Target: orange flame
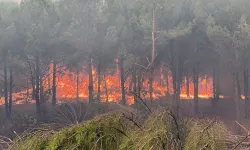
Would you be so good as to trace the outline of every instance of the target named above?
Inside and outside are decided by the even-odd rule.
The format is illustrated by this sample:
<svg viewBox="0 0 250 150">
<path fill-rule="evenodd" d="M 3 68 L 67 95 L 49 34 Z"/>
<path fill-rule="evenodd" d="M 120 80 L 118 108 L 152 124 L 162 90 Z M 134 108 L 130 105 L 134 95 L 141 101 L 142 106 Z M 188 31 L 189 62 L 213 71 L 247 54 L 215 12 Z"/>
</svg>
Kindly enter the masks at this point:
<svg viewBox="0 0 250 150">
<path fill-rule="evenodd" d="M 100 96 L 102 102 L 119 102 L 122 97 L 120 83 L 119 70 L 118 65 L 115 72 L 115 74 L 101 75 L 101 83 L 100 87 L 101 91 Z M 77 96 L 77 90 L 76 92 L 77 86 L 77 74 L 69 71 L 65 71 L 62 75 L 57 75 L 57 98 L 59 101 L 59 103 L 63 102 L 62 99 L 75 99 Z M 165 96 L 167 92 L 173 94 L 172 78 L 169 75 L 167 80 L 164 75 L 162 69 L 159 71 L 156 70 L 156 75 L 154 79 L 153 86 L 153 99 L 158 99 Z M 199 93 L 198 95 L 200 99 L 207 99 L 212 97 L 212 87 L 213 87 L 211 78 L 205 76 L 199 78 Z M 89 82 L 88 73 L 82 71 L 79 74 L 79 79 L 78 90 L 79 98 L 86 101 L 88 98 L 88 86 Z M 187 94 L 187 80 L 186 78 L 181 87 L 181 91 L 180 95 L 181 99 L 192 99 L 194 96 L 194 88 L 193 83 L 190 79 L 189 86 L 189 94 Z M 131 76 L 126 78 L 125 86 L 126 90 L 126 98 L 127 104 L 133 104 L 134 102 L 132 91 L 133 87 L 132 80 Z M 25 99 L 32 99 L 29 97 L 25 96 L 26 91 L 21 91 L 13 94 L 13 100 L 14 104 L 22 104 L 26 102 L 23 100 L 18 102 L 17 100 L 22 98 Z M 147 79 L 145 79 L 142 85 L 141 96 L 144 100 L 149 98 L 149 87 L 148 83 L 149 83 Z M 97 94 L 98 84 L 97 79 L 98 81 L 97 72 L 94 66 L 92 71 L 93 77 L 93 88 L 94 92 L 93 95 L 96 96 Z M 52 64 L 51 66 L 51 70 L 48 77 L 50 78 L 50 83 L 46 82 L 42 82 L 45 90 L 52 88 L 47 85 L 52 85 Z M 4 98 L 0 98 L 0 105 L 4 105 Z M 36 103 L 33 99 L 30 103 Z M 168 85 L 166 84 L 168 79 Z M 32 90 L 30 89 L 29 94 Z M 117 63 L 117 60 L 114 61 Z M 169 89 L 169 91 L 166 90 Z M 223 98 L 223 96 L 220 97 Z"/>
</svg>

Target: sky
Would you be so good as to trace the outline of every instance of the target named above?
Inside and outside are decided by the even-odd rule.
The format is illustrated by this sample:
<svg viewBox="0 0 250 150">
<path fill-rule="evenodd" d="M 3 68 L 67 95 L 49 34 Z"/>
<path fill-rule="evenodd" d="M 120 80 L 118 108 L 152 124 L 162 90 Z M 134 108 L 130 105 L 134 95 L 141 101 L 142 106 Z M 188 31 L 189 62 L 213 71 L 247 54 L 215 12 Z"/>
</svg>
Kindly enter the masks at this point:
<svg viewBox="0 0 250 150">
<path fill-rule="evenodd" d="M 18 2 L 18 3 L 22 0 L 0 0 L 1 1 L 5 1 L 14 2 Z"/>
</svg>

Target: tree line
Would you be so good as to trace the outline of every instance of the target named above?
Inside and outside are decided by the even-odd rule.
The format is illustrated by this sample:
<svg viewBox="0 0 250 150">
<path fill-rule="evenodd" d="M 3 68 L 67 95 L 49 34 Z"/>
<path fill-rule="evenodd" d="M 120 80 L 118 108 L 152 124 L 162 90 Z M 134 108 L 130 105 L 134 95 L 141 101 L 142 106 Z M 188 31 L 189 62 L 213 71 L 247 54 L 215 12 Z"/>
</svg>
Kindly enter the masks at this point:
<svg viewBox="0 0 250 150">
<path fill-rule="evenodd" d="M 172 76 L 174 108 L 177 114 L 180 110 L 180 92 L 182 84 L 194 82 L 194 112 L 198 114 L 198 90 L 199 76 L 210 75 L 213 81 L 214 102 L 218 99 L 220 94 L 219 79 L 221 72 L 231 75 L 233 84 L 232 88 L 239 120 L 239 102 L 241 94 L 241 84 L 243 83 L 246 107 L 245 115 L 249 118 L 249 73 L 250 15 L 250 0 L 125 0 L 59 0 L 55 1 L 49 0 L 24 0 L 19 3 L 0 2 L 0 41 L 2 84 L 4 93 L 6 118 L 10 118 L 12 110 L 12 96 L 13 90 L 18 89 L 16 83 L 24 85 L 28 88 L 32 88 L 32 95 L 36 102 L 37 117 L 40 113 L 40 105 L 44 100 L 45 90 L 42 84 L 48 80 L 47 76 L 51 65 L 53 66 L 51 94 L 52 92 L 52 105 L 56 106 L 56 78 L 65 66 L 77 74 L 83 70 L 82 65 L 87 66 L 89 79 L 89 103 L 100 102 L 100 93 L 101 75 L 107 73 L 108 68 L 114 68 L 113 62 L 116 58 L 119 67 L 121 90 L 122 94 L 121 103 L 125 105 L 126 101 L 125 81 L 128 70 L 132 79 L 134 99 L 135 103 L 140 96 L 144 77 L 148 80 L 150 97 L 148 101 L 153 102 L 153 84 L 156 69 L 164 65 L 166 78 Z M 98 83 L 97 96 L 93 91 L 93 65 L 96 69 Z M 239 81 L 243 78 L 244 82 Z M 188 78 L 187 82 L 183 81 Z"/>
</svg>

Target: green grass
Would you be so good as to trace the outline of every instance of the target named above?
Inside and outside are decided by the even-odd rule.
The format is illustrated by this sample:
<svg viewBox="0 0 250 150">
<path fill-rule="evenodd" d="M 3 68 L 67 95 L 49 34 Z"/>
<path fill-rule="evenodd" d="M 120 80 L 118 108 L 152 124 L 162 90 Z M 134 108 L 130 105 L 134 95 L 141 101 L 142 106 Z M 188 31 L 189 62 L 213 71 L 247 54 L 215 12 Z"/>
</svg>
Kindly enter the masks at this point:
<svg viewBox="0 0 250 150">
<path fill-rule="evenodd" d="M 91 120 L 64 128 L 58 131 L 50 130 L 37 131 L 29 134 L 21 138 L 17 138 L 9 149 L 12 150 L 66 150 L 70 149 L 83 150 L 159 150 L 195 150 L 205 148 L 212 150 L 221 150 L 225 149 L 225 140 L 227 131 L 223 123 L 219 122 L 220 121 L 206 119 L 202 120 L 191 118 L 185 118 L 181 119 L 174 116 L 171 111 L 165 108 L 161 108 L 151 114 L 147 119 L 140 123 L 137 122 L 123 113 L 117 112 L 108 113 L 103 115 L 100 115 Z"/>
</svg>

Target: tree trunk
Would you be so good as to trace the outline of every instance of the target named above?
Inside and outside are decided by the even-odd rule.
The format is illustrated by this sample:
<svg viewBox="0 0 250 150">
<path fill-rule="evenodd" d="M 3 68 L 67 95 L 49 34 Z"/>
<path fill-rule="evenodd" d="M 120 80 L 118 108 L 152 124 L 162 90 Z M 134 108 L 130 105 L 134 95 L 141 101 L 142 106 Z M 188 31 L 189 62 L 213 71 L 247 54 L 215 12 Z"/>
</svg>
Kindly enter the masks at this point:
<svg viewBox="0 0 250 150">
<path fill-rule="evenodd" d="M 35 97 L 36 93 L 36 88 L 35 81 L 33 80 L 35 80 L 33 76 L 31 77 L 32 91 L 32 99 L 36 99 L 36 95 Z"/>
<path fill-rule="evenodd" d="M 240 104 L 239 93 L 240 95 L 239 91 L 239 87 L 238 89 L 239 84 L 238 80 L 239 76 L 238 78 L 238 73 L 234 73 L 233 76 L 233 85 L 234 83 L 233 88 L 234 97 L 236 108 L 236 121 L 237 119 L 238 123 L 241 123 L 240 112 Z M 237 123 L 236 125 L 236 129 L 238 134 L 241 134 L 241 128 Z"/>
<path fill-rule="evenodd" d="M 142 78 L 142 70 L 140 70 L 142 69 L 138 70 L 137 77 L 137 99 L 139 97 L 140 99 L 141 95 L 141 91 L 142 81 L 143 76 Z"/>
<path fill-rule="evenodd" d="M 89 57 L 88 63 L 89 67 L 88 65 L 89 71 L 89 88 L 88 86 L 89 94 L 89 103 L 93 103 L 93 81 L 92 66 L 92 57 Z"/>
<path fill-rule="evenodd" d="M 121 103 L 124 105 L 126 105 L 125 89 L 125 82 L 124 67 L 123 60 L 123 56 L 120 56 L 118 62 L 119 60 L 118 64 L 119 62 L 120 76 L 121 89 L 122 93 L 122 99 Z"/>
<path fill-rule="evenodd" d="M 249 79 L 248 75 L 249 73 L 249 69 L 247 68 L 245 68 L 244 73 L 244 89 L 245 103 L 245 118 L 248 119 L 249 117 Z"/>
<path fill-rule="evenodd" d="M 39 56 L 36 56 L 35 60 L 36 64 L 35 63 L 36 67 L 36 91 L 35 95 L 36 103 L 36 112 L 37 120 L 39 120 L 40 116 L 40 98 L 39 100 L 40 96 L 39 98 L 40 88 L 39 90 L 40 84 L 40 60 Z"/>
<path fill-rule="evenodd" d="M 169 81 L 168 77 L 169 79 L 169 74 L 167 70 L 166 75 L 166 89 L 167 87 L 166 92 L 166 97 L 168 101 L 169 96 L 170 92 L 169 94 Z"/>
<path fill-rule="evenodd" d="M 29 97 L 29 78 L 27 76 L 27 94 L 26 92 L 27 96 L 27 101 Z"/>
<path fill-rule="evenodd" d="M 217 74 L 216 77 L 216 100 L 218 101 L 220 98 L 220 78 L 219 73 L 220 75 L 219 70 L 219 68 L 217 68 L 216 73 Z"/>
<path fill-rule="evenodd" d="M 27 57 L 27 61 L 30 71 L 31 78 L 32 90 L 32 99 L 35 99 L 36 90 L 35 85 L 35 80 L 34 82 L 35 77 L 33 73 L 31 64 L 28 58 Z"/>
<path fill-rule="evenodd" d="M 178 118 L 180 111 L 180 98 L 181 82 L 182 78 L 181 78 L 180 63 L 179 58 L 178 60 L 179 56 L 178 51 L 177 49 L 177 54 L 175 58 L 176 60 L 174 61 L 176 61 L 175 65 L 176 65 L 175 69 L 176 69 L 175 73 L 176 77 L 176 88 L 175 103 L 176 103 L 175 105 L 176 109 L 175 107 L 176 111 L 176 115 Z"/>
<path fill-rule="evenodd" d="M 194 113 L 197 114 L 198 114 L 198 81 L 199 83 L 198 79 L 199 75 L 198 70 L 198 65 L 199 64 L 195 63 L 193 69 L 193 75 L 194 89 Z"/>
<path fill-rule="evenodd" d="M 175 112 L 177 116 L 179 115 L 180 101 L 180 89 L 181 77 L 179 65 L 178 53 L 178 49 L 175 50 L 174 47 L 174 39 L 171 39 L 170 42 L 170 46 L 171 62 L 171 70 L 172 74 L 173 90 L 173 101 Z"/>
<path fill-rule="evenodd" d="M 241 86 L 239 76 L 237 72 L 237 88 L 238 92 L 237 90 L 239 99 L 240 101 L 242 99 L 241 94 Z"/>
<path fill-rule="evenodd" d="M 97 75 L 98 81 L 97 96 L 97 100 L 99 104 L 101 101 L 101 97 L 100 99 L 101 93 L 101 67 L 100 58 L 97 66 Z"/>
<path fill-rule="evenodd" d="M 11 117 L 12 109 L 12 99 L 13 85 L 13 69 L 14 68 L 10 67 L 10 76 L 9 83 L 10 81 L 9 85 L 10 83 L 9 88 L 9 114 Z"/>
<path fill-rule="evenodd" d="M 175 104 L 175 101 L 177 92 L 176 81 L 177 83 L 176 74 L 176 62 L 174 48 L 174 39 L 170 39 L 170 47 L 171 63 L 171 67 L 172 77 L 173 93 L 173 104 Z"/>
<path fill-rule="evenodd" d="M 136 67 L 134 64 L 133 69 L 132 75 L 133 85 L 133 90 L 134 100 L 134 104 L 137 104 L 138 100 L 137 102 L 137 94 L 136 96 L 137 92 L 137 82 L 136 78 L 137 70 L 136 72 Z"/>
<path fill-rule="evenodd" d="M 76 77 L 76 101 L 79 102 L 79 71 L 77 68 Z"/>
<path fill-rule="evenodd" d="M 177 81 L 176 85 L 177 83 L 176 88 L 177 88 L 176 91 L 176 96 L 175 94 L 176 98 L 175 96 L 176 105 L 175 103 L 176 107 L 175 105 L 176 109 L 176 116 L 179 117 L 180 109 L 180 97 L 181 83 L 181 77 L 179 73 L 180 73 L 179 70 L 177 74 L 179 74 L 177 77 Z"/>
<path fill-rule="evenodd" d="M 45 102 L 44 95 L 44 89 L 42 77 L 40 75 L 40 104 L 44 103 Z"/>
<path fill-rule="evenodd" d="M 187 97 L 190 97 L 190 87 L 189 78 L 187 74 L 186 79 L 186 93 Z"/>
<path fill-rule="evenodd" d="M 107 86 L 106 75 L 105 74 L 107 73 L 104 73 L 104 82 L 105 86 L 104 84 L 105 88 L 106 99 L 106 103 L 108 103 L 108 100 L 109 98 Z"/>
<path fill-rule="evenodd" d="M 213 109 L 215 107 L 217 99 L 217 93 L 216 90 L 217 92 L 216 86 L 217 88 L 216 83 L 216 70 L 214 66 L 213 71 L 213 98 L 212 103 Z"/>
<path fill-rule="evenodd" d="M 153 7 L 152 18 L 152 53 L 151 66 L 150 70 L 149 85 L 150 98 L 150 102 L 152 105 L 153 97 L 153 81 L 154 71 L 154 67 L 155 51 L 155 3 Z"/>
<path fill-rule="evenodd" d="M 9 111 L 8 96 L 8 85 L 7 81 L 8 83 L 7 78 L 7 64 L 6 60 L 7 62 L 6 58 L 6 54 L 4 57 L 4 90 L 5 104 L 5 114 L 7 119 L 11 118 L 10 117 Z"/>
<path fill-rule="evenodd" d="M 52 106 L 56 106 L 56 74 L 57 68 L 56 70 L 57 65 L 54 59 L 53 64 L 53 68 L 52 83 Z"/>
<path fill-rule="evenodd" d="M 49 93 L 47 94 L 51 94 L 51 85 L 50 81 L 51 83 L 50 74 L 49 72 L 48 79 L 48 91 Z"/>
</svg>

